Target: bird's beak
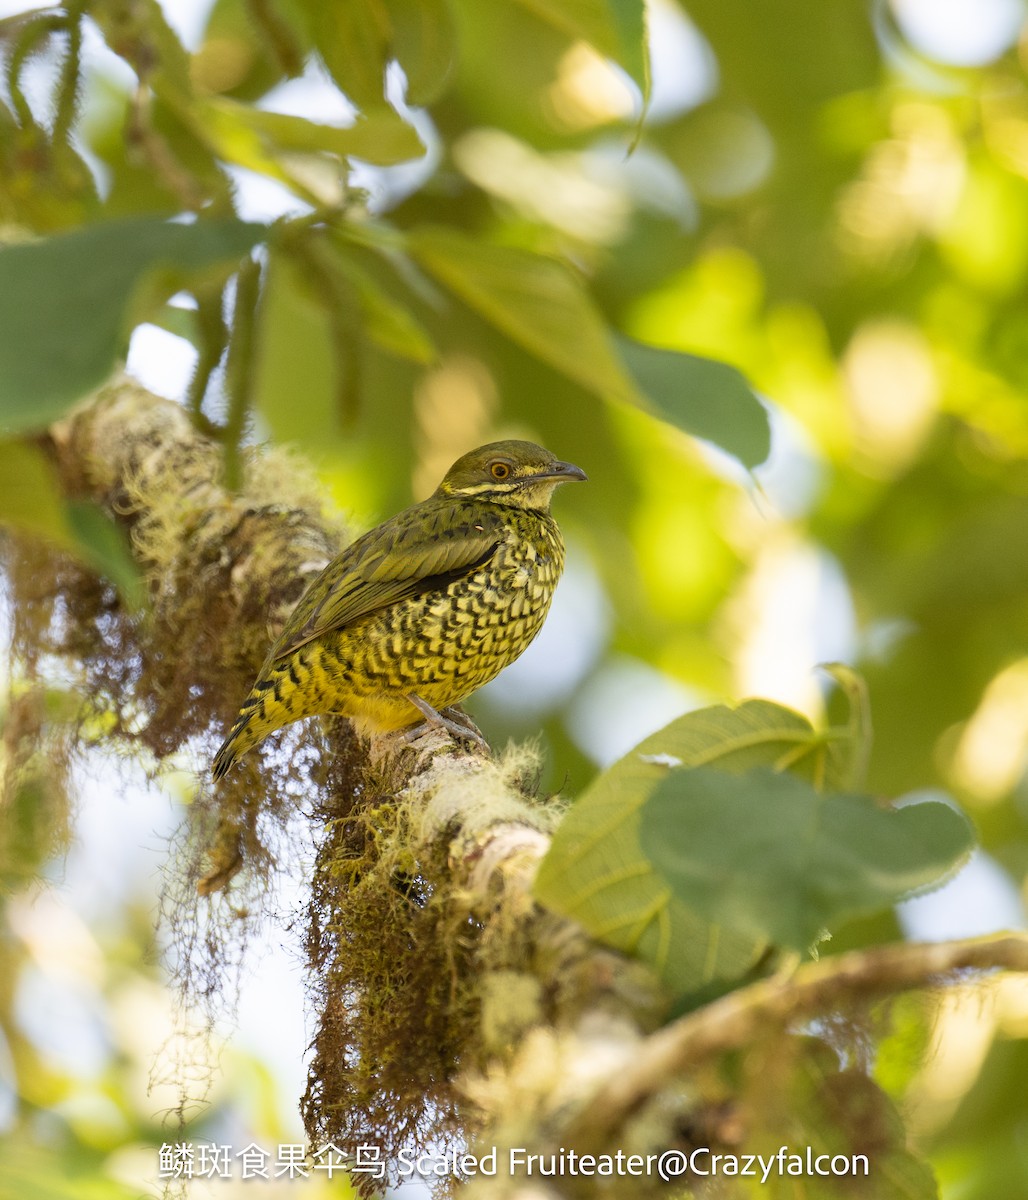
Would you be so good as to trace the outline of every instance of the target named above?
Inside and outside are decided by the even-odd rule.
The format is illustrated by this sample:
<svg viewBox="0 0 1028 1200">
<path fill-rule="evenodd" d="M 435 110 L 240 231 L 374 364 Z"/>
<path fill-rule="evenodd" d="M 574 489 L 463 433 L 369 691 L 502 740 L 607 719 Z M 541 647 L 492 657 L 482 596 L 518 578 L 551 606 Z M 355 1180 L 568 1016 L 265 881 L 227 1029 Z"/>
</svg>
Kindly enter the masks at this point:
<svg viewBox="0 0 1028 1200">
<path fill-rule="evenodd" d="M 552 478 L 565 482 L 576 481 L 586 481 L 588 477 L 581 468 L 571 463 L 556 461 L 547 470 L 536 473 L 531 477 L 533 481 Z"/>
</svg>

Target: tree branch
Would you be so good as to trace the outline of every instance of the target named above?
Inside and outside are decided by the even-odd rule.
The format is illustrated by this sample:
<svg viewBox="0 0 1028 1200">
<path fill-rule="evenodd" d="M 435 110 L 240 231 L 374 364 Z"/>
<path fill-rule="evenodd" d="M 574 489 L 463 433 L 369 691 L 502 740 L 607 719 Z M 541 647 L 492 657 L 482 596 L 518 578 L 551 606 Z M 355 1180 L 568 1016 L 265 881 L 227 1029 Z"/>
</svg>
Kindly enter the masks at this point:
<svg viewBox="0 0 1028 1200">
<path fill-rule="evenodd" d="M 1009 935 L 952 942 L 886 945 L 848 953 L 801 966 L 791 976 L 773 976 L 731 993 L 651 1035 L 630 1067 L 614 1077 L 579 1115 L 574 1129 L 585 1143 L 604 1144 L 640 1106 L 685 1071 L 721 1054 L 744 1046 L 760 1036 L 804 1017 L 873 998 L 940 983 L 957 971 L 999 969 L 1028 972 L 1028 935 Z"/>
</svg>

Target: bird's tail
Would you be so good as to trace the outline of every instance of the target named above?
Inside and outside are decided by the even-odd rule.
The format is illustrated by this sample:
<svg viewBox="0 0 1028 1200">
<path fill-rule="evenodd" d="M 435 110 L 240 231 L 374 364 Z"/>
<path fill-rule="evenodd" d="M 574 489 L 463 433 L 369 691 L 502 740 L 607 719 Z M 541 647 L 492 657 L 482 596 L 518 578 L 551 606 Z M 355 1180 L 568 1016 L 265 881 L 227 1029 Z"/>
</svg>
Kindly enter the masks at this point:
<svg viewBox="0 0 1028 1200">
<path fill-rule="evenodd" d="M 212 765 L 212 774 L 215 780 L 221 779 L 241 756 L 258 744 L 268 734 L 292 718 L 287 715 L 282 719 L 275 719 L 274 712 L 269 712 L 268 693 L 259 680 L 244 702 L 228 736 L 215 755 Z"/>
<path fill-rule="evenodd" d="M 221 779 L 230 769 L 241 755 L 251 748 L 255 740 L 246 737 L 251 714 L 245 712 L 240 714 L 233 726 L 229 736 L 223 743 L 215 755 L 212 766 L 212 774 L 215 780 Z"/>
<path fill-rule="evenodd" d="M 221 779 L 240 757 L 262 741 L 268 734 L 296 720 L 326 710 L 321 691 L 315 686 L 309 686 L 314 668 L 307 657 L 275 660 L 265 665 L 244 701 L 228 736 L 213 759 L 212 772 L 215 779 Z"/>
</svg>

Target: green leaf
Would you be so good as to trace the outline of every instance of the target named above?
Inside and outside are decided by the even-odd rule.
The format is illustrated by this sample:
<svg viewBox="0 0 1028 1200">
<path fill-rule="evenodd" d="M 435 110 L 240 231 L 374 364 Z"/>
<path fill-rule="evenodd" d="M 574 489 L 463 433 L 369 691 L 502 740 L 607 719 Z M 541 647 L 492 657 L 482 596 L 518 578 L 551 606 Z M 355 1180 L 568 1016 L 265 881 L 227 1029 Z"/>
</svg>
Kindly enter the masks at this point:
<svg viewBox="0 0 1028 1200">
<path fill-rule="evenodd" d="M 274 250 L 270 255 L 266 279 L 259 309 L 253 392 L 254 404 L 275 440 L 300 443 L 312 447 L 324 447 L 327 432 L 338 428 L 339 359 L 334 343 L 332 326 L 321 297 L 315 292 L 294 259 Z M 298 403 L 297 380 L 303 380 L 302 403 Z"/>
<path fill-rule="evenodd" d="M 202 44 L 194 54 L 191 65 L 194 84 L 198 92 L 208 94 L 229 92 L 237 98 L 256 101 L 282 80 L 283 76 L 294 78 L 302 74 L 305 59 L 310 48 L 304 41 L 297 0 L 280 0 L 273 6 L 245 0 L 214 0 L 207 17 Z"/>
<path fill-rule="evenodd" d="M 369 273 L 356 263 L 343 246 L 337 246 L 338 252 L 334 259 L 334 266 L 352 286 L 357 295 L 366 335 L 383 350 L 412 362 L 424 365 L 436 361 L 438 354 L 430 335 L 409 309 L 392 298 Z"/>
<path fill-rule="evenodd" d="M 37 447 L 18 440 L 0 441 L 0 525 L 45 538 L 64 549 L 70 549 L 75 540 L 68 522 L 59 482 L 50 461 Z"/>
<path fill-rule="evenodd" d="M 188 342 L 195 349 L 199 347 L 201 338 L 196 308 L 168 303 L 149 315 L 149 323 Z"/>
<path fill-rule="evenodd" d="M 835 770 L 841 789 L 860 788 L 865 785 L 873 735 L 871 718 L 869 689 L 862 675 L 846 663 L 824 663 L 819 667 L 834 680 L 846 700 L 849 710 L 845 736 L 834 743 L 832 750 L 835 761 Z"/>
<path fill-rule="evenodd" d="M 78 502 L 66 503 L 57 474 L 44 453 L 34 445 L 13 439 L 0 442 L 0 525 L 43 538 L 60 549 L 75 556 L 116 585 L 130 608 L 138 608 L 143 602 L 143 584 L 124 535 L 107 514 L 93 504 Z"/>
<path fill-rule="evenodd" d="M 232 220 L 172 224 L 153 218 L 134 218 L 106 223 L 35 242 L 0 248 L 0 429 L 14 432 L 45 427 L 79 398 L 106 380 L 127 342 L 129 305 L 144 283 L 155 281 L 162 301 L 179 289 L 191 273 L 234 263 L 264 235 L 266 227 Z"/>
<path fill-rule="evenodd" d="M 648 107 L 651 90 L 651 77 L 645 0 L 608 0 L 611 21 L 617 37 L 618 51 L 615 57 L 639 88 L 642 96 L 644 110 Z"/>
<path fill-rule="evenodd" d="M 340 89 L 363 111 L 384 107 L 385 67 L 390 57 L 389 46 L 391 27 L 389 15 L 381 0 L 300 0 L 309 22 L 310 35 L 329 73 Z"/>
<path fill-rule="evenodd" d="M 645 104 L 649 97 L 650 79 L 644 0 L 520 0 L 523 5 L 557 28 L 587 42 L 603 55 L 615 60 L 623 67 L 640 89 Z"/>
<path fill-rule="evenodd" d="M 635 401 L 639 396 L 615 353 L 606 325 L 583 284 L 563 262 L 517 248 L 498 246 L 442 228 L 424 228 L 410 234 L 409 249 L 425 269 L 483 317 L 542 360 L 598 396 Z"/>
<path fill-rule="evenodd" d="M 765 460 L 770 452 L 770 428 L 767 412 L 740 371 L 727 364 L 681 352 L 649 346 L 620 336 L 617 343 L 622 358 L 639 389 L 651 403 L 652 409 L 664 420 L 695 436 L 711 441 L 736 458 L 746 467 L 752 468 Z"/>
<path fill-rule="evenodd" d="M 402 67 L 407 79 L 406 101 L 412 105 L 427 105 L 439 97 L 451 77 L 456 57 L 456 32 L 448 0 L 385 0 L 392 23 L 392 52 Z"/>
<path fill-rule="evenodd" d="M 76 541 L 77 555 L 96 571 L 114 583 L 129 610 L 137 610 L 142 607 L 145 596 L 144 584 L 137 564 L 131 553 L 128 539 L 125 533 L 106 512 L 96 505 L 88 502 L 73 502 L 68 504 L 68 520 Z"/>
<path fill-rule="evenodd" d="M 760 1105 L 746 1134 L 755 1143 L 777 1143 L 784 1117 L 794 1144 L 807 1144 L 817 1156 L 866 1154 L 869 1159 L 869 1175 L 874 1177 L 873 1200 L 938 1200 L 938 1192 L 930 1166 L 908 1150 L 904 1119 L 886 1092 L 857 1065 L 841 1065 L 837 1042 L 794 1034 L 776 1038 L 762 1050 L 772 1059 L 775 1076 L 775 1103 Z M 773 1179 L 750 1196 L 764 1195 L 770 1200 L 841 1200 L 846 1195 L 855 1200 L 863 1189 L 838 1188 L 830 1176 L 813 1174 L 803 1180 L 803 1188 L 798 1193 L 787 1185 L 776 1188 Z"/>
<path fill-rule="evenodd" d="M 415 130 L 390 108 L 380 108 L 366 116 L 359 116 L 353 125 L 344 127 L 321 124 L 296 116 L 266 111 L 222 97 L 205 100 L 197 124 L 218 154 L 234 163 L 291 182 L 291 171 L 280 161 L 283 154 L 335 154 L 341 158 L 356 157 L 377 165 L 388 165 L 418 157 L 424 153 L 424 148 Z"/>
<path fill-rule="evenodd" d="M 641 812 L 639 834 L 642 851 L 681 904 L 697 915 L 745 935 L 802 951 L 814 944 L 821 930 L 853 917 L 877 912 L 920 890 L 943 881 L 970 852 L 974 840 L 966 819 L 944 803 L 928 802 L 895 809 L 881 808 L 869 797 L 840 794 L 822 796 L 801 779 L 760 767 L 741 777 L 707 768 L 669 771 L 648 798 Z"/>
<path fill-rule="evenodd" d="M 767 413 L 741 374 L 730 365 L 618 338 L 616 353 L 608 328 L 585 287 L 569 267 L 559 261 L 521 249 L 494 245 L 446 229 L 428 228 L 410 234 L 409 248 L 422 267 L 489 321 L 536 356 L 595 394 L 635 405 L 692 434 L 709 439 L 751 467 L 766 459 L 771 446 Z"/>
<path fill-rule="evenodd" d="M 640 818 L 650 794 L 679 766 L 717 765 L 722 772 L 742 772 L 759 765 L 802 770 L 820 780 L 827 769 L 827 736 L 816 732 L 803 716 L 769 701 L 751 700 L 734 709 L 718 706 L 687 713 L 644 741 L 593 781 L 564 818 L 541 865 L 534 891 L 541 904 L 578 921 L 594 936 L 653 965 L 674 995 L 694 992 L 716 980 L 735 980 L 751 967 L 764 949 L 765 939 L 725 928 L 717 915 L 699 914 L 685 905 L 653 867 L 640 845 Z"/>
</svg>

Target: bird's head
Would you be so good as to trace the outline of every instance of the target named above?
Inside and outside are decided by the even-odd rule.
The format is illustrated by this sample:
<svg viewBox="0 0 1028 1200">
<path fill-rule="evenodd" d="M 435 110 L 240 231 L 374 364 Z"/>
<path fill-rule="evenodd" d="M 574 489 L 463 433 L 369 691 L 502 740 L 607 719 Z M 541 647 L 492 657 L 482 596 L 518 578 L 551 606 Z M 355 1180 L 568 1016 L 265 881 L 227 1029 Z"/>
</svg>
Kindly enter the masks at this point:
<svg viewBox="0 0 1028 1200">
<path fill-rule="evenodd" d="M 587 476 L 581 468 L 558 459 L 546 449 L 528 441 L 508 440 L 487 444 L 469 452 L 455 462 L 437 489 L 438 496 L 478 498 L 515 507 L 548 512 L 554 489 L 564 482 L 585 480 Z"/>
</svg>

